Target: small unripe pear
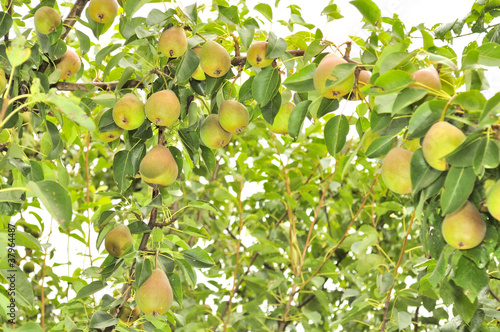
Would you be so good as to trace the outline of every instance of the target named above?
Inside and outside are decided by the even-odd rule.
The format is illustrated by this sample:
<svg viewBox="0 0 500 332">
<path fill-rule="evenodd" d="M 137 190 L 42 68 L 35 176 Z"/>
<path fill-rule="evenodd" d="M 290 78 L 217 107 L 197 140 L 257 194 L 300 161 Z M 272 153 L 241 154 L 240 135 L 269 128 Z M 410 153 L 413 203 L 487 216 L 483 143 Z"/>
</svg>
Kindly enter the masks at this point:
<svg viewBox="0 0 500 332">
<path fill-rule="evenodd" d="M 430 166 L 438 170 L 443 171 L 448 169 L 448 165 L 444 157 L 455 150 L 466 138 L 464 134 L 461 130 L 447 122 L 441 121 L 436 123 L 429 129 L 424 138 L 422 144 L 422 151 L 425 159 Z"/>
<path fill-rule="evenodd" d="M 136 305 L 133 310 L 130 307 L 128 303 L 126 303 L 122 308 L 120 312 L 119 319 L 124 322 L 129 324 L 134 322 L 139 318 L 140 314 L 140 310 L 138 306 Z M 133 302 L 133 298 L 129 298 L 127 302 Z"/>
<path fill-rule="evenodd" d="M 161 315 L 167 312 L 173 303 L 173 292 L 167 276 L 161 269 L 154 269 L 151 275 L 138 289 L 135 296 L 137 305 L 143 313 L 150 315 Z"/>
<path fill-rule="evenodd" d="M 59 60 L 56 66 L 56 68 L 60 70 L 60 79 L 64 80 L 69 78 L 80 70 L 81 66 L 81 61 L 79 57 L 75 52 L 71 50 L 67 50 L 63 56 Z"/>
<path fill-rule="evenodd" d="M 295 107 L 295 104 L 291 102 L 286 102 L 288 103 L 283 104 L 278 111 L 278 112 L 275 117 L 273 123 L 271 127 L 271 131 L 277 134 L 287 134 L 288 130 L 289 118 L 292 112 Z"/>
<path fill-rule="evenodd" d="M 441 89 L 441 83 L 438 71 L 433 67 L 430 67 L 422 69 L 416 71 L 411 75 L 414 80 L 418 83 L 422 84 L 432 89 L 440 91 Z M 409 87 L 418 88 L 425 88 L 419 85 L 413 84 Z"/>
<path fill-rule="evenodd" d="M 23 267 L 23 271 L 28 274 L 32 272 L 33 272 L 35 267 L 33 262 L 29 261 L 31 262 L 26 262 Z"/>
<path fill-rule="evenodd" d="M 145 104 L 145 112 L 147 117 L 150 121 L 158 126 L 170 126 L 177 121 L 180 115 L 180 108 L 181 108 L 179 100 L 176 95 L 172 90 L 162 90 L 164 91 L 159 91 L 151 95 L 148 99 Z"/>
<path fill-rule="evenodd" d="M 61 22 L 61 17 L 57 11 L 53 8 L 46 6 L 37 9 L 34 15 L 34 19 L 35 29 L 39 32 L 43 34 L 48 34 L 56 31 L 59 26 Z"/>
<path fill-rule="evenodd" d="M 91 18 L 95 21 L 99 23 L 108 23 L 113 21 L 116 16 L 118 12 L 118 3 L 114 0 L 90 0 L 88 8 L 89 13 Z"/>
<path fill-rule="evenodd" d="M 145 120 L 145 116 L 144 105 L 140 99 L 135 95 L 131 93 L 126 93 L 120 100 L 116 102 L 112 112 L 113 118 L 116 124 L 121 128 L 127 130 L 133 130 L 139 128 Z"/>
<path fill-rule="evenodd" d="M 215 41 L 207 41 L 203 46 L 201 51 L 200 60 L 200 65 L 205 73 L 210 76 L 216 78 L 224 76 L 229 70 L 231 65 L 231 59 L 226 49 Z"/>
<path fill-rule="evenodd" d="M 161 188 L 168 186 L 174 183 L 178 176 L 178 167 L 173 156 L 168 148 L 162 145 L 156 145 L 145 155 L 140 164 L 139 171 L 143 180 L 150 186 L 157 186 Z"/>
<path fill-rule="evenodd" d="M 199 64 L 192 76 L 195 80 L 197 80 L 201 81 L 206 79 L 205 73 L 204 72 L 200 65 Z M 200 59 L 202 47 L 198 46 L 197 46 L 193 48 L 192 49 L 198 57 Z"/>
<path fill-rule="evenodd" d="M 232 134 L 224 129 L 220 124 L 218 118 L 218 114 L 211 114 L 205 118 L 200 128 L 200 138 L 204 145 L 212 149 L 220 148 L 226 146 L 229 142 L 231 140 Z"/>
<path fill-rule="evenodd" d="M 166 56 L 171 58 L 175 58 L 183 55 L 187 50 L 188 45 L 188 41 L 185 32 L 183 28 L 179 26 L 173 26 L 163 32 L 160 37 L 158 47 L 159 51 Z"/>
<path fill-rule="evenodd" d="M 489 188 L 487 192 L 487 198 L 486 202 L 487 206 L 489 212 L 495 219 L 500 220 L 500 181 L 496 181 L 494 185 Z"/>
<path fill-rule="evenodd" d="M 446 216 L 443 221 L 442 226 L 442 233 L 445 240 L 450 246 L 461 250 L 466 249 L 474 248 L 482 242 L 486 234 L 487 226 L 481 215 L 475 206 L 471 202 L 467 201 L 460 209 Z"/>
<path fill-rule="evenodd" d="M 223 129 L 229 132 L 234 133 L 239 133 L 248 125 L 249 121 L 249 114 L 247 108 L 242 104 L 236 101 L 231 100 L 227 100 L 222 103 L 219 110 L 218 115 L 219 122 Z"/>
<path fill-rule="evenodd" d="M 109 254 L 117 258 L 121 257 L 131 246 L 133 246 L 134 241 L 130 231 L 128 227 L 124 225 L 119 225 L 112 230 L 106 235 L 105 240 L 105 247 Z"/>
<path fill-rule="evenodd" d="M 317 92 L 324 97 L 330 99 L 337 99 L 351 92 L 353 88 L 355 78 L 354 74 L 346 78 L 335 87 L 331 87 L 331 85 L 336 84 L 339 78 L 332 74 L 332 72 L 337 65 L 348 62 L 340 56 L 332 53 L 323 58 L 316 69 L 313 78 L 313 83 Z"/>
<path fill-rule="evenodd" d="M 407 194 L 412 192 L 412 186 L 410 174 L 410 166 L 413 153 L 400 147 L 397 147 L 390 150 L 383 162 L 381 169 L 381 177 L 386 186 L 392 191 L 399 194 Z"/>
<path fill-rule="evenodd" d="M 364 87 L 362 86 L 370 84 L 370 81 L 372 74 L 370 71 L 365 70 L 361 70 L 358 75 L 358 86 L 360 87 Z"/>
<path fill-rule="evenodd" d="M 96 116 L 95 121 L 96 128 L 94 133 L 97 138 L 103 141 L 108 143 L 115 140 L 119 138 L 123 132 L 123 129 L 117 126 L 114 122 L 111 124 L 101 129 L 99 128 L 99 124 L 102 117 L 106 112 L 107 111 L 103 110 Z"/>
<path fill-rule="evenodd" d="M 4 71 L 1 67 L 0 69 L 0 93 L 3 93 L 6 89 L 7 83 L 7 79 Z"/>
<path fill-rule="evenodd" d="M 252 44 L 249 48 L 247 52 L 247 61 L 253 66 L 260 68 L 264 68 L 268 66 L 272 63 L 274 59 L 267 59 L 266 56 L 268 43 L 263 41 L 259 41 L 261 42 L 256 42 Z"/>
</svg>

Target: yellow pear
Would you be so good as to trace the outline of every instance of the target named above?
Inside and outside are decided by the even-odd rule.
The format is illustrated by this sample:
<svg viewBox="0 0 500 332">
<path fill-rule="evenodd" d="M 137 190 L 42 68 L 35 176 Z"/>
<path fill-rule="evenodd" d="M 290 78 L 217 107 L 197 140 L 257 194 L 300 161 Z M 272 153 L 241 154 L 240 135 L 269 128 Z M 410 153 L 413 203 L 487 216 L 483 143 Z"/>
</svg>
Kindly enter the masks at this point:
<svg viewBox="0 0 500 332">
<path fill-rule="evenodd" d="M 59 26 L 61 22 L 61 17 L 57 11 L 51 7 L 45 6 L 37 9 L 34 15 L 34 21 L 35 29 L 39 32 L 43 34 L 48 34 L 56 31 Z"/>
<path fill-rule="evenodd" d="M 216 78 L 224 76 L 229 70 L 231 66 L 231 59 L 226 49 L 215 41 L 207 41 L 203 46 L 201 51 L 200 60 L 200 65 L 206 75 Z"/>
<path fill-rule="evenodd" d="M 167 276 L 161 269 L 154 269 L 151 275 L 138 289 L 135 297 L 137 305 L 143 313 L 150 315 L 161 315 L 167 312 L 173 303 L 173 292 Z"/>
<path fill-rule="evenodd" d="M 108 23 L 113 21 L 116 16 L 118 12 L 118 3 L 114 0 L 90 0 L 88 8 L 89 13 L 91 18 L 95 21 L 99 23 Z"/>
<path fill-rule="evenodd" d="M 271 127 L 271 131 L 277 134 L 287 134 L 288 130 L 289 118 L 292 112 L 295 107 L 295 104 L 291 102 L 286 102 L 288 103 L 283 104 L 278 111 L 278 112 L 275 117 L 273 123 Z"/>
<path fill-rule="evenodd" d="M 127 130 L 133 130 L 139 128 L 145 120 L 145 116 L 144 105 L 140 99 L 135 95 L 131 93 L 126 93 L 120 100 L 116 102 L 112 112 L 113 118 L 116 124 L 121 128 Z"/>
<path fill-rule="evenodd" d="M 268 66 L 272 63 L 274 59 L 267 59 L 266 56 L 268 43 L 263 41 L 252 43 L 247 52 L 247 61 L 253 66 L 260 68 L 264 68 Z"/>
<path fill-rule="evenodd" d="M 200 65 L 199 64 L 192 76 L 195 80 L 197 80 L 201 81 L 206 79 L 205 73 L 204 72 Z M 193 48 L 192 49 L 198 57 L 200 59 L 202 47 L 201 46 L 197 46 Z"/>
<path fill-rule="evenodd" d="M 145 112 L 148 119 L 154 124 L 158 126 L 170 126 L 175 123 L 178 119 L 180 115 L 180 108 L 181 108 L 179 100 L 176 95 L 172 90 L 162 90 L 164 91 L 159 91 L 151 95 L 148 99 L 145 104 Z"/>
<path fill-rule="evenodd" d="M 414 72 L 411 75 L 415 82 L 419 83 L 429 88 L 439 91 L 441 90 L 441 83 L 438 71 L 433 67 L 429 67 L 427 68 L 421 69 Z M 413 83 L 410 87 L 417 88 L 425 88 Z"/>
<path fill-rule="evenodd" d="M 340 79 L 331 73 L 337 65 L 347 63 L 341 56 L 332 53 L 323 58 L 316 69 L 313 78 L 313 83 L 317 92 L 324 97 L 330 99 L 337 99 L 351 92 L 353 88 L 355 78 L 354 74 L 344 79 L 340 82 L 336 82 Z M 332 87 L 333 83 L 338 85 Z"/>
<path fill-rule="evenodd" d="M 168 148 L 162 145 L 156 145 L 145 155 L 140 164 L 139 170 L 142 178 L 147 184 L 151 186 L 165 187 L 174 183 L 178 176 L 178 167 L 173 156 Z"/>
<path fill-rule="evenodd" d="M 200 138 L 204 145 L 212 149 L 220 148 L 226 146 L 229 142 L 231 140 L 232 134 L 224 129 L 220 124 L 218 118 L 218 114 L 211 114 L 205 118 L 200 128 Z"/>
<path fill-rule="evenodd" d="M 386 186 L 392 191 L 399 194 L 407 194 L 412 192 L 412 186 L 410 174 L 410 166 L 413 153 L 400 147 L 397 147 L 390 150 L 383 162 L 381 169 L 381 177 Z"/>
<path fill-rule="evenodd" d="M 130 231 L 128 227 L 124 225 L 119 225 L 112 230 L 106 235 L 105 240 L 105 247 L 109 254 L 113 256 L 118 258 L 122 256 L 131 246 L 133 246 L 134 241 Z"/>
<path fill-rule="evenodd" d="M 487 206 L 489 212 L 495 219 L 500 220 L 500 181 L 497 181 L 489 189 L 487 194 L 487 198 L 486 202 Z"/>
<path fill-rule="evenodd" d="M 69 78 L 80 70 L 81 66 L 81 61 L 79 57 L 75 52 L 71 50 L 67 50 L 65 53 L 58 61 L 56 68 L 60 70 L 60 79 L 64 80 Z"/>
<path fill-rule="evenodd" d="M 460 209 L 446 216 L 442 223 L 442 233 L 445 240 L 449 245 L 457 249 L 467 249 L 474 248 L 482 242 L 486 234 L 487 226 L 481 215 L 475 206 L 471 202 L 467 201 Z"/>
<path fill-rule="evenodd" d="M 231 100 L 227 100 L 222 103 L 219 109 L 218 115 L 218 119 L 220 124 L 222 128 L 229 132 L 234 133 L 239 133 L 248 125 L 249 121 L 249 114 L 247 108 L 242 104 L 236 101 Z"/>
<path fill-rule="evenodd" d="M 173 26 L 163 32 L 160 37 L 158 47 L 159 51 L 166 56 L 171 58 L 175 58 L 183 55 L 187 50 L 188 45 L 188 41 L 185 32 L 183 28 L 179 26 Z"/>
<path fill-rule="evenodd" d="M 444 157 L 455 150 L 466 138 L 464 134 L 461 130 L 447 122 L 441 121 L 436 123 L 429 129 L 424 138 L 422 144 L 422 151 L 425 159 L 430 166 L 438 170 L 443 171 L 448 169 L 448 165 Z"/>
</svg>

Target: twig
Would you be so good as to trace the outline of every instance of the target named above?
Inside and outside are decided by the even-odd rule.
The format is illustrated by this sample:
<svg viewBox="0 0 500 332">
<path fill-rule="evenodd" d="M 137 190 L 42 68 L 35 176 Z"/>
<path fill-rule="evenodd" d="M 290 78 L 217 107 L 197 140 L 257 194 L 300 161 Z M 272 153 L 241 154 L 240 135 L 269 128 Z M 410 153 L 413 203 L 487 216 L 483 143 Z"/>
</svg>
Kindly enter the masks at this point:
<svg viewBox="0 0 500 332">
<path fill-rule="evenodd" d="M 64 21 L 63 24 L 66 30 L 61 34 L 60 39 L 64 40 L 67 36 L 75 24 L 76 22 L 76 18 L 81 16 L 82 13 L 86 5 L 89 0 L 77 0 L 70 11 L 70 12 L 67 17 Z"/>
<path fill-rule="evenodd" d="M 51 84 L 51 88 L 55 88 L 61 91 L 75 91 L 80 90 L 86 92 L 90 90 L 87 88 L 93 86 L 105 91 L 114 90 L 118 85 L 119 81 L 113 81 L 111 82 L 94 82 L 80 83 L 62 82 L 58 82 L 52 85 Z M 129 80 L 123 84 L 122 88 L 133 88 L 137 86 L 142 87 L 141 81 L 137 80 Z"/>
</svg>

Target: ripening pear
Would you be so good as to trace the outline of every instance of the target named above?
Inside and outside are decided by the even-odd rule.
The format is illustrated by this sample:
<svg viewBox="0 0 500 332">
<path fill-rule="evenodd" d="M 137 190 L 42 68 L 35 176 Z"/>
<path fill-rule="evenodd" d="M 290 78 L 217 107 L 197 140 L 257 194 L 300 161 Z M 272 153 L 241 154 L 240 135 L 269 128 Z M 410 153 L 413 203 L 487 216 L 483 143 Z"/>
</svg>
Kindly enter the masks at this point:
<svg viewBox="0 0 500 332">
<path fill-rule="evenodd" d="M 4 71 L 1 67 L 0 69 L 0 93 L 3 93 L 6 89 L 7 83 L 7 79 Z"/>
<path fill-rule="evenodd" d="M 113 21 L 116 16 L 118 12 L 118 3 L 114 0 L 90 0 L 88 8 L 89 13 L 91 18 L 95 21 L 99 23 L 108 23 Z"/>
<path fill-rule="evenodd" d="M 268 66 L 272 63 L 274 59 L 267 59 L 266 56 L 268 43 L 264 41 L 260 41 L 258 42 L 252 43 L 247 52 L 247 61 L 253 66 L 260 68 L 264 68 Z"/>
<path fill-rule="evenodd" d="M 421 84 L 432 89 L 439 91 L 441 90 L 441 83 L 440 79 L 439 74 L 433 66 L 418 70 L 412 73 L 412 77 L 416 82 Z M 420 85 L 413 84 L 409 87 L 418 88 L 425 88 Z"/>
<path fill-rule="evenodd" d="M 199 64 L 192 76 L 195 80 L 197 80 L 201 81 L 206 79 L 205 73 L 204 72 L 200 65 Z M 193 48 L 192 49 L 198 57 L 200 59 L 202 47 L 201 46 L 197 46 Z"/>
<path fill-rule="evenodd" d="M 80 70 L 81 66 L 81 61 L 79 57 L 75 52 L 71 50 L 67 50 L 63 56 L 59 60 L 56 66 L 56 68 L 60 70 L 60 79 L 64 80 L 69 78 Z"/>
<path fill-rule="evenodd" d="M 116 102 L 112 112 L 113 118 L 116 124 L 121 128 L 127 130 L 133 130 L 139 128 L 145 120 L 145 116 L 144 105 L 140 99 L 135 95 L 131 93 L 126 93 L 120 100 Z"/>
<path fill-rule="evenodd" d="M 287 134 L 288 130 L 289 118 L 292 112 L 295 107 L 295 104 L 291 102 L 286 102 L 288 103 L 283 104 L 278 111 L 278 112 L 275 117 L 273 123 L 271 127 L 271 131 L 277 134 Z"/>
<path fill-rule="evenodd" d="M 30 262 L 26 262 L 23 267 L 23 271 L 28 274 L 32 272 L 33 272 L 35 267 L 33 262 L 29 261 Z"/>
<path fill-rule="evenodd" d="M 173 26 L 163 32 L 160 37 L 158 47 L 159 51 L 166 56 L 171 58 L 175 58 L 183 55 L 187 51 L 188 45 L 188 41 L 185 32 L 183 28 L 179 26 Z"/>
<path fill-rule="evenodd" d="M 381 169 L 381 177 L 386 186 L 392 191 L 399 194 L 407 194 L 412 192 L 412 186 L 410 174 L 410 166 L 413 153 L 405 149 L 397 147 L 390 150 L 383 162 Z"/>
<path fill-rule="evenodd" d="M 154 147 L 145 155 L 140 164 L 139 171 L 143 180 L 149 185 L 154 187 L 156 186 L 162 188 L 173 184 L 177 179 L 179 170 L 176 161 L 168 148 L 160 144 Z"/>
<path fill-rule="evenodd" d="M 122 321 L 129 324 L 134 322 L 139 318 L 140 314 L 140 310 L 137 304 L 133 309 L 130 308 L 129 303 L 133 302 L 133 298 L 129 298 L 127 303 L 123 306 L 120 312 L 120 314 L 118 318 Z"/>
<path fill-rule="evenodd" d="M 446 216 L 442 223 L 442 233 L 445 240 L 452 247 L 463 250 L 473 248 L 480 244 L 483 240 L 486 234 L 487 226 L 480 213 L 477 209 L 471 202 L 467 201 L 460 209 Z"/>
<path fill-rule="evenodd" d="M 130 231 L 128 227 L 122 224 L 117 226 L 108 233 L 105 238 L 105 247 L 109 254 L 117 258 L 121 257 L 129 248 L 133 246 L 134 241 Z"/>
<path fill-rule="evenodd" d="M 94 131 L 96 137 L 101 140 L 108 143 L 115 140 L 119 138 L 123 132 L 123 129 L 117 126 L 114 122 L 102 128 L 99 128 L 99 124 L 102 117 L 106 112 L 107 111 L 103 110 L 96 116 L 95 123 L 96 127 L 95 132 Z"/>
<path fill-rule="evenodd" d="M 224 76 L 229 70 L 231 65 L 231 59 L 229 54 L 226 49 L 215 41 L 207 41 L 203 46 L 201 51 L 200 60 L 200 65 L 206 75 L 216 78 Z"/>
<path fill-rule="evenodd" d="M 177 121 L 180 115 L 180 110 L 181 108 L 179 100 L 176 95 L 172 90 L 163 90 L 155 93 L 151 95 L 148 99 L 145 104 L 145 112 L 147 117 L 150 121 L 158 126 L 170 126 Z"/>
<path fill-rule="evenodd" d="M 351 92 L 353 88 L 355 78 L 354 74 L 343 79 L 342 81 L 338 82 L 338 77 L 337 77 L 331 73 L 338 64 L 348 63 L 340 56 L 332 53 L 323 58 L 316 69 L 313 78 L 313 83 L 316 90 L 320 95 L 329 99 L 337 99 Z M 338 85 L 332 87 L 333 83 Z"/>
<path fill-rule="evenodd" d="M 236 101 L 231 100 L 227 100 L 222 103 L 219 109 L 218 115 L 218 119 L 220 124 L 222 128 L 229 132 L 234 133 L 239 133 L 248 125 L 249 121 L 249 114 L 247 108 L 242 104 Z"/>
<path fill-rule="evenodd" d="M 498 181 L 487 191 L 487 198 L 486 202 L 487 206 L 489 212 L 495 219 L 500 220 L 500 181 Z"/>
<path fill-rule="evenodd" d="M 430 166 L 438 170 L 443 171 L 448 169 L 448 165 L 444 157 L 455 150 L 466 138 L 464 134 L 461 130 L 447 122 L 443 121 L 440 121 L 431 126 L 424 138 L 422 144 L 422 151 L 425 159 Z"/>
<path fill-rule="evenodd" d="M 229 142 L 231 140 L 232 134 L 224 129 L 220 124 L 218 118 L 218 114 L 211 114 L 205 118 L 200 128 L 200 138 L 204 145 L 212 149 L 220 148 L 226 146 Z"/>
<path fill-rule="evenodd" d="M 34 21 L 35 29 L 39 32 L 43 34 L 48 34 L 56 31 L 59 26 L 61 22 L 61 17 L 57 11 L 51 7 L 45 6 L 38 8 L 34 15 Z"/>
<path fill-rule="evenodd" d="M 167 312 L 173 303 L 173 292 L 167 276 L 161 269 L 154 269 L 151 275 L 138 289 L 135 297 L 137 305 L 143 313 L 150 315 L 161 315 Z"/>
</svg>

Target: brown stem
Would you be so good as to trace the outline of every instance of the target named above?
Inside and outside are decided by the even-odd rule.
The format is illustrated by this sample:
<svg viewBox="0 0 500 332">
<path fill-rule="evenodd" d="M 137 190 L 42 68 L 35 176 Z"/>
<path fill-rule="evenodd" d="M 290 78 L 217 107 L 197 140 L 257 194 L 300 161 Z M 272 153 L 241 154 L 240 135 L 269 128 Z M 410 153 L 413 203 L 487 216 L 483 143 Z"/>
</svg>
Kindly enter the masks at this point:
<svg viewBox="0 0 500 332">
<path fill-rule="evenodd" d="M 90 91 L 87 87 L 93 86 L 105 91 L 114 90 L 118 85 L 119 81 L 113 81 L 111 82 L 94 82 L 80 83 L 62 82 L 58 82 L 52 85 L 51 84 L 51 88 L 55 88 L 61 91 L 75 91 L 80 90 L 86 92 Z M 140 80 L 128 80 L 121 88 L 134 88 L 139 85 L 141 88 L 142 84 Z"/>
<path fill-rule="evenodd" d="M 64 21 L 63 24 L 65 28 L 65 31 L 61 34 L 60 39 L 64 40 L 67 36 L 76 22 L 76 18 L 81 16 L 82 13 L 86 5 L 89 0 L 77 0 L 70 11 L 70 12 Z"/>
<path fill-rule="evenodd" d="M 418 332 L 418 324 L 419 310 L 420 306 L 419 305 L 416 309 L 415 314 L 413 319 L 414 325 L 414 332 Z"/>
</svg>

